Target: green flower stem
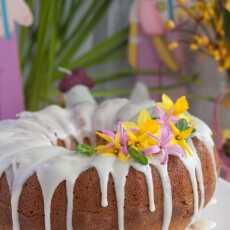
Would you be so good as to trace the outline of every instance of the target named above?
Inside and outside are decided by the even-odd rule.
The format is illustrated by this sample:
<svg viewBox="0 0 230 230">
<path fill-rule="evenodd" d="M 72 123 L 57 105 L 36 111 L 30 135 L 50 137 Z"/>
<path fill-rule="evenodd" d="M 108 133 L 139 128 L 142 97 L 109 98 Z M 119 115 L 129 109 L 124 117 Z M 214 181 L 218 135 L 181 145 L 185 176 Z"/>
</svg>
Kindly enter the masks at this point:
<svg viewBox="0 0 230 230">
<path fill-rule="evenodd" d="M 170 84 L 165 86 L 153 87 L 149 88 L 149 91 L 152 93 L 163 93 L 166 91 L 170 90 L 184 86 L 192 84 L 195 84 L 197 80 L 197 76 L 195 75 L 193 76 L 185 79 L 178 82 L 174 84 Z M 128 88 L 116 88 L 106 91 L 94 91 L 92 92 L 93 96 L 98 97 L 106 97 L 123 96 L 129 96 L 132 91 L 132 89 Z"/>
<path fill-rule="evenodd" d="M 215 97 L 209 96 L 204 96 L 192 94 L 188 94 L 187 97 L 190 99 L 195 100 L 204 101 L 212 103 L 215 103 Z"/>
<path fill-rule="evenodd" d="M 137 70 L 130 68 L 128 69 L 122 70 L 118 72 L 101 75 L 98 74 L 93 76 L 95 80 L 96 84 L 103 84 L 107 82 L 121 80 L 128 77 L 136 76 L 141 75 L 139 76 L 151 77 L 155 77 L 159 76 L 159 71 L 155 70 Z M 170 75 L 173 73 L 165 71 L 160 74 L 170 77 L 169 78 L 173 77 Z"/>
<path fill-rule="evenodd" d="M 25 91 L 27 101 L 27 108 L 31 110 L 35 110 L 39 107 L 40 103 L 40 97 L 42 94 L 42 92 L 44 81 L 42 78 L 44 77 L 42 73 L 43 73 L 45 67 L 44 60 L 46 60 L 45 45 L 46 37 L 48 33 L 48 29 L 47 23 L 49 15 L 49 10 L 53 7 L 51 7 L 56 1 L 52 0 L 50 1 L 42 1 L 40 7 L 40 20 L 37 37 L 37 40 L 36 55 L 33 60 L 31 72 L 27 81 Z"/>
</svg>

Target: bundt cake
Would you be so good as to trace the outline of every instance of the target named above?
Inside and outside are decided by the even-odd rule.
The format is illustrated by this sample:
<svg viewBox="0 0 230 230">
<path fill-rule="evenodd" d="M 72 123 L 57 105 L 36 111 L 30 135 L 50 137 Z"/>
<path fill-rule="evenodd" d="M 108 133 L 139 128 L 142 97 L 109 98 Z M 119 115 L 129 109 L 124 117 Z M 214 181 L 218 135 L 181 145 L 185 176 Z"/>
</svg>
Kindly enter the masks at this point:
<svg viewBox="0 0 230 230">
<path fill-rule="evenodd" d="M 204 122 L 188 113 L 188 104 L 184 96 L 180 98 L 174 103 L 165 94 L 161 103 L 154 103 L 151 99 L 142 100 L 133 96 L 132 100 L 124 99 L 110 99 L 98 104 L 91 95 L 87 87 L 79 85 L 72 89 L 71 98 L 66 97 L 67 109 L 56 106 L 50 106 L 39 112 L 22 112 L 16 120 L 1 121 L 0 129 L 0 229 L 7 230 L 73 230 L 179 230 L 185 230 L 196 218 L 200 211 L 208 204 L 214 193 L 217 176 L 217 169 L 212 132 Z"/>
</svg>

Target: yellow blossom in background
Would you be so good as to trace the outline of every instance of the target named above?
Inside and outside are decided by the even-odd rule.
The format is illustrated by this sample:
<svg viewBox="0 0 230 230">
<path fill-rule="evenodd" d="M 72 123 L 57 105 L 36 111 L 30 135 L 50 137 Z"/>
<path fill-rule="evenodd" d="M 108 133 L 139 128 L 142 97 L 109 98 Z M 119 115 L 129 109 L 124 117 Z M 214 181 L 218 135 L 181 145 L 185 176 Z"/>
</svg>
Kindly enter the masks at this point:
<svg viewBox="0 0 230 230">
<path fill-rule="evenodd" d="M 192 51 L 198 51 L 214 59 L 218 64 L 218 70 L 222 72 L 223 71 L 230 69 L 230 47 L 226 39 L 224 29 L 223 11 L 223 7 L 230 11 L 230 1 L 228 0 L 219 1 L 215 0 L 203 1 L 193 1 L 187 4 L 187 2 L 182 0 L 177 0 L 178 6 L 191 20 L 195 25 L 194 27 L 198 29 L 190 36 L 189 46 Z M 171 44 L 168 46 L 174 48 L 175 44 Z"/>
<path fill-rule="evenodd" d="M 225 140 L 230 139 L 230 130 L 228 129 L 224 129 L 222 133 L 224 141 Z"/>
<path fill-rule="evenodd" d="M 174 41 L 175 42 L 171 42 L 168 44 L 168 48 L 171 50 L 174 50 L 178 48 L 179 45 L 178 42 Z"/>
<path fill-rule="evenodd" d="M 188 3 L 188 0 L 176 0 L 177 4 L 184 5 Z"/>
<path fill-rule="evenodd" d="M 171 30 L 175 29 L 176 26 L 174 21 L 172 20 L 168 20 L 168 22 L 167 20 L 164 26 L 166 28 L 164 29 Z"/>
<path fill-rule="evenodd" d="M 225 8 L 229 11 L 230 11 L 230 1 L 228 0 L 225 4 Z"/>
</svg>

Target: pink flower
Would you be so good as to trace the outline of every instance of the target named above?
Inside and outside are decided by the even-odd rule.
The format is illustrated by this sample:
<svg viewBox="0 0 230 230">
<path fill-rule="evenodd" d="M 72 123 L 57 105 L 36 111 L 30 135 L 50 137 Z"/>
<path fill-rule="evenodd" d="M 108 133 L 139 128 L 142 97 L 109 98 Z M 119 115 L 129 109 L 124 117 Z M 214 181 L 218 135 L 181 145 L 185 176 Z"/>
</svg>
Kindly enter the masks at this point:
<svg viewBox="0 0 230 230">
<path fill-rule="evenodd" d="M 157 144 L 153 146 L 152 146 L 144 151 L 144 154 L 147 156 L 151 154 L 160 154 L 162 155 L 161 164 L 165 164 L 169 161 L 168 160 L 169 155 L 180 157 L 184 154 L 184 150 L 178 145 L 176 144 L 172 144 L 172 141 L 173 135 L 170 129 L 170 128 L 165 127 L 161 129 L 159 138 L 155 136 L 150 133 L 148 133 L 149 136 L 156 141 L 157 141 Z"/>
<path fill-rule="evenodd" d="M 123 127 L 121 122 L 118 122 L 115 133 L 111 131 L 107 130 L 102 130 L 98 135 L 100 136 L 109 142 L 108 144 L 104 146 L 107 149 L 116 148 L 120 148 L 121 152 L 125 155 L 128 155 L 128 137 L 126 132 L 124 128 Z"/>
<path fill-rule="evenodd" d="M 160 117 L 156 120 L 160 123 L 160 125 L 164 127 L 165 126 L 169 128 L 170 127 L 170 123 L 174 123 L 175 124 L 178 119 L 177 117 L 173 116 L 172 109 L 169 113 L 168 115 L 164 110 L 163 111 L 160 107 L 156 106 L 155 109 L 155 110 L 159 116 Z"/>
<path fill-rule="evenodd" d="M 123 153 L 126 155 L 128 154 L 128 136 L 124 128 L 123 127 L 121 122 L 118 122 L 117 127 L 117 132 L 119 133 L 120 137 L 120 145 Z"/>
</svg>

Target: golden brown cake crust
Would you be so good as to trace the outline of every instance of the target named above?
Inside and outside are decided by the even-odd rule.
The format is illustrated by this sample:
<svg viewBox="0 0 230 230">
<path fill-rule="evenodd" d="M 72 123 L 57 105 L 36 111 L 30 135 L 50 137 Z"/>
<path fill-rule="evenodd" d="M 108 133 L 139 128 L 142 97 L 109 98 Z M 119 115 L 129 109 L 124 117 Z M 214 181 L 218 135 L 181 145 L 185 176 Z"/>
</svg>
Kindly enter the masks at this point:
<svg viewBox="0 0 230 230">
<path fill-rule="evenodd" d="M 118 228 L 116 200 L 112 176 L 110 176 L 108 187 L 108 198 L 109 206 L 105 208 L 101 208 L 101 195 L 98 176 L 95 169 L 91 168 L 80 175 L 76 181 L 74 192 L 73 226 L 73 230 L 117 230 Z M 130 167 L 125 188 L 125 230 L 161 230 L 163 215 L 163 193 L 161 181 L 158 171 L 152 166 L 156 211 L 152 213 L 149 210 L 149 202 L 145 176 L 141 173 Z M 170 156 L 168 164 L 168 170 L 172 188 L 173 210 L 172 221 L 171 219 L 170 230 L 184 230 L 189 223 L 193 214 L 193 194 L 192 187 L 189 175 L 182 162 L 174 156 Z M 20 199 L 18 211 L 19 213 L 20 226 L 22 230 L 45 230 L 44 223 L 44 209 L 42 192 L 36 175 L 32 175 L 27 181 L 24 186 Z M 202 164 L 205 188 L 205 204 L 212 198 L 215 188 L 216 181 L 212 163 L 207 149 L 202 142 L 196 138 L 192 138 Z M 57 188 L 52 201 L 51 216 L 52 230 L 66 230 L 66 221 L 67 199 L 65 182 L 62 182 Z M 0 178 L 0 230 L 11 230 L 12 226 L 10 200 L 10 193 L 5 174 Z"/>
</svg>

